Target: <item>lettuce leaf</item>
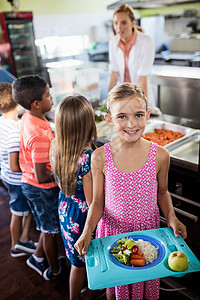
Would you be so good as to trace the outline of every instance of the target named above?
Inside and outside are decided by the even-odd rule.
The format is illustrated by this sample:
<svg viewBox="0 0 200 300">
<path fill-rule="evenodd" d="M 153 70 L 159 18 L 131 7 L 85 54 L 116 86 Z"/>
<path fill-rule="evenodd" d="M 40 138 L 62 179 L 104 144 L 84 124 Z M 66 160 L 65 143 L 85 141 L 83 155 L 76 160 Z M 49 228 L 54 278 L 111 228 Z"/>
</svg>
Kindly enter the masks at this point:
<svg viewBox="0 0 200 300">
<path fill-rule="evenodd" d="M 117 246 L 118 247 L 111 247 L 111 251 L 110 249 L 111 253 L 113 253 L 118 254 L 121 250 L 121 248 Z"/>
<path fill-rule="evenodd" d="M 125 264 L 126 266 L 129 262 L 129 256 L 125 254 L 113 254 L 117 260 L 121 263 Z"/>
<path fill-rule="evenodd" d="M 131 238 L 130 238 L 127 240 L 126 241 L 124 244 L 124 245 L 128 250 L 132 250 L 133 246 L 135 245 L 135 241 Z"/>
</svg>

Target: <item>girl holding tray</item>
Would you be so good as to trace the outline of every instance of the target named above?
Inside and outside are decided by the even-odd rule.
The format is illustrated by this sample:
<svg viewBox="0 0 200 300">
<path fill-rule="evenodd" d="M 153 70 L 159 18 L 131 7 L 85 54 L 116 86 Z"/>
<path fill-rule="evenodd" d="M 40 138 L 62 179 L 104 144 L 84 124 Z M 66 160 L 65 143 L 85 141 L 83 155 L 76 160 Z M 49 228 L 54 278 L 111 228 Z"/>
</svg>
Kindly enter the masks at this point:
<svg viewBox="0 0 200 300">
<path fill-rule="evenodd" d="M 80 255 L 85 255 L 91 240 L 91 235 L 97 224 L 97 238 L 123 233 L 144 230 L 160 228 L 160 217 L 159 208 L 161 209 L 167 221 L 168 226 L 173 228 L 175 236 L 178 237 L 180 232 L 184 240 L 187 236 L 186 227 L 179 221 L 175 215 L 170 195 L 168 191 L 168 173 L 170 160 L 168 151 L 161 146 L 142 138 L 146 123 L 149 118 L 150 112 L 148 108 L 147 99 L 142 89 L 136 85 L 129 83 L 122 83 L 115 87 L 108 93 L 107 100 L 107 111 L 105 119 L 109 125 L 114 126 L 117 133 L 117 138 L 111 142 L 95 150 L 92 156 L 91 168 L 93 179 L 93 200 L 89 210 L 85 226 L 82 234 L 75 246 Z M 159 279 L 154 279 L 149 281 L 136 283 L 129 285 L 112 288 L 108 288 L 107 295 L 107 299 L 127 300 L 132 299 L 159 299 Z"/>
</svg>

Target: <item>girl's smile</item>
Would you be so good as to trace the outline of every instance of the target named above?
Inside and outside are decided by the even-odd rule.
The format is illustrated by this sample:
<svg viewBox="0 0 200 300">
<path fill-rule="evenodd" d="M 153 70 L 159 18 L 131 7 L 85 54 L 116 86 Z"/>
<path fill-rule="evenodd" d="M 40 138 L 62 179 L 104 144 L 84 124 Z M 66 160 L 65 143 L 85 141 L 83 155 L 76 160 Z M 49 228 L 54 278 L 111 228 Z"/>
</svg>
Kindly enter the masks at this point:
<svg viewBox="0 0 200 300">
<path fill-rule="evenodd" d="M 139 130 L 132 131 L 124 130 L 124 132 L 125 132 L 129 135 L 135 135 L 138 131 Z"/>
</svg>

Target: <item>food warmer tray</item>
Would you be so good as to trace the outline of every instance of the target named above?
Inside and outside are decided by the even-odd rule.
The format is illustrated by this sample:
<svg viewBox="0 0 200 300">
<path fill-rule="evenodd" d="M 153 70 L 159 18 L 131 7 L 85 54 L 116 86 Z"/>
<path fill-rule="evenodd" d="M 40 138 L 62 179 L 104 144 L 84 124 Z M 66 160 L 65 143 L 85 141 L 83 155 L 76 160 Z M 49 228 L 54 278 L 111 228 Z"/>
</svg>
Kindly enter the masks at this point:
<svg viewBox="0 0 200 300">
<path fill-rule="evenodd" d="M 170 143 L 172 144 L 168 145 L 168 149 L 171 158 L 179 160 L 185 163 L 187 163 L 186 162 L 197 166 L 199 162 L 198 163 L 199 157 L 199 150 L 200 134 L 200 130 L 198 130 L 192 134 L 188 136 L 184 139 L 183 140 L 181 139 L 177 140 L 176 144 Z"/>
<path fill-rule="evenodd" d="M 105 237 L 92 240 L 89 246 L 87 254 L 85 256 L 88 284 L 89 288 L 92 290 L 129 284 L 159 278 L 171 276 L 179 277 L 183 276 L 187 273 L 200 271 L 200 262 L 193 253 L 181 236 L 177 238 L 174 236 L 172 228 L 160 228 L 158 229 L 146 230 L 142 231 L 132 232 Z M 142 239 L 150 242 L 158 248 L 158 258 L 151 264 L 147 264 L 146 267 L 134 267 L 126 266 L 115 261 L 111 252 L 110 251 L 110 247 L 114 246 L 117 241 L 124 237 L 131 237 L 135 240 Z M 171 270 L 168 265 L 168 257 L 172 251 L 180 251 L 185 253 L 188 259 L 188 268 L 182 272 L 176 272 Z"/>
<path fill-rule="evenodd" d="M 171 130 L 175 132 L 178 132 L 184 135 L 184 136 L 170 143 L 163 146 L 164 148 L 168 149 L 169 147 L 169 145 L 176 145 L 179 140 L 183 141 L 189 136 L 195 133 L 198 130 L 192 129 L 192 128 L 179 125 L 159 120 L 149 120 L 145 128 L 144 135 L 145 133 L 154 132 L 156 128 L 168 130 Z"/>
</svg>

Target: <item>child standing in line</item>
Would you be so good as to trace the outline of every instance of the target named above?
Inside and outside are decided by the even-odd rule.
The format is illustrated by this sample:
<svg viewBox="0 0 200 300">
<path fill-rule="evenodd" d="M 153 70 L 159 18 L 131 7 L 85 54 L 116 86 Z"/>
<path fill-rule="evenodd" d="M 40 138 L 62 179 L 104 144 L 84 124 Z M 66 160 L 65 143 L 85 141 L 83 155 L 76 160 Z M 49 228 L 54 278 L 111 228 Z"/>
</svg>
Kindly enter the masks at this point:
<svg viewBox="0 0 200 300">
<path fill-rule="evenodd" d="M 78 254 L 74 246 L 75 243 L 82 233 L 86 218 L 88 209 L 92 200 L 92 180 L 90 168 L 90 162 L 92 151 L 91 143 L 94 138 L 94 145 L 96 141 L 96 127 L 94 117 L 94 112 L 90 103 L 82 96 L 68 96 L 57 106 L 55 116 L 55 139 L 53 144 L 54 152 L 54 170 L 59 182 L 61 188 L 59 198 L 59 216 L 60 226 L 65 247 L 66 254 L 71 263 L 70 280 L 70 300 L 75 299 L 79 299 L 81 290 L 86 280 L 86 275 L 84 258 Z"/>
<path fill-rule="evenodd" d="M 18 115 L 17 110 L 17 104 L 12 97 L 12 84 L 3 81 L 0 85 L 0 112 L 3 114 L 0 118 L 0 152 L 1 174 L 1 178 L 5 186 L 7 187 L 10 198 L 9 204 L 11 213 L 10 231 L 11 235 L 11 248 L 10 252 L 12 257 L 19 257 L 35 251 L 36 247 L 34 243 L 29 238 L 29 232 L 32 216 L 27 202 L 22 193 L 21 186 L 21 171 L 18 160 L 20 139 Z"/>
<path fill-rule="evenodd" d="M 92 163 L 91 167 L 93 179 L 93 200 L 89 210 L 87 220 L 82 235 L 75 246 L 80 255 L 84 255 L 87 251 L 91 238 L 91 234 L 97 224 L 97 237 L 102 237 L 122 233 L 159 228 L 160 222 L 159 206 L 162 211 L 167 221 L 168 226 L 173 228 L 175 236 L 178 237 L 180 231 L 184 239 L 187 236 L 186 227 L 179 221 L 175 215 L 170 195 L 168 191 L 168 173 L 170 160 L 168 151 L 155 143 L 145 140 L 142 136 L 145 126 L 150 114 L 147 105 L 147 100 L 143 90 L 139 87 L 130 83 L 123 83 L 113 88 L 108 94 L 107 99 L 107 113 L 104 118 L 110 125 L 114 127 L 117 133 L 117 139 L 95 150 L 92 156 Z M 127 300 L 130 299 L 159 299 L 159 279 L 152 280 L 108 289 L 107 294 L 107 299 Z"/>
<path fill-rule="evenodd" d="M 14 100 L 28 111 L 23 114 L 21 122 L 20 139 L 20 153 L 19 160 L 22 173 L 22 189 L 23 193 L 26 197 L 35 219 L 37 227 L 41 232 L 38 245 L 35 252 L 27 261 L 28 266 L 36 271 L 47 280 L 55 279 L 59 276 L 62 270 L 64 257 L 58 258 L 57 232 L 59 234 L 58 205 L 58 200 L 59 188 L 56 183 L 50 163 L 50 158 L 49 153 L 51 141 L 53 140 L 53 134 L 49 123 L 43 115 L 50 110 L 53 104 L 48 85 L 46 80 L 36 75 L 22 76 L 13 82 L 13 96 Z M 48 269 L 45 265 L 44 254 L 49 264 Z"/>
</svg>

